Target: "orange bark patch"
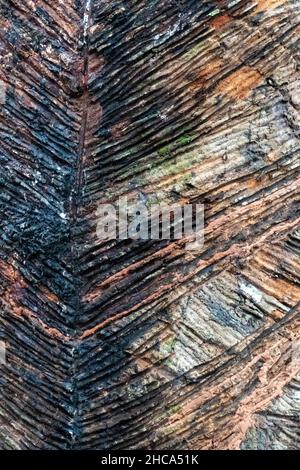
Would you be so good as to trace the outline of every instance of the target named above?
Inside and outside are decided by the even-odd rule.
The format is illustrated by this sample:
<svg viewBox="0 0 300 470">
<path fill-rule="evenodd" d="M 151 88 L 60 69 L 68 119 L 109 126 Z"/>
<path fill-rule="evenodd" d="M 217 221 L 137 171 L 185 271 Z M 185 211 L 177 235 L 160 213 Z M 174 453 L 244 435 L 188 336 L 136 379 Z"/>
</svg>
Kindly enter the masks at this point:
<svg viewBox="0 0 300 470">
<path fill-rule="evenodd" d="M 224 79 L 217 87 L 217 92 L 228 96 L 236 100 L 241 99 L 245 99 L 249 95 L 253 88 L 257 86 L 261 82 L 262 78 L 261 74 L 251 67 L 245 66 Z"/>
<path fill-rule="evenodd" d="M 255 10 L 256 13 L 259 12 L 265 11 L 277 8 L 279 6 L 284 3 L 284 0 L 258 0 L 258 2 L 257 6 Z"/>
<path fill-rule="evenodd" d="M 46 299 L 50 301 L 51 302 L 55 303 L 59 303 L 59 299 L 54 293 L 49 291 L 47 288 L 43 287 L 40 288 L 41 292 L 45 295 Z"/>
<path fill-rule="evenodd" d="M 227 3 L 226 0 L 215 0 L 215 3 L 220 6 L 223 7 L 227 7 Z"/>
<path fill-rule="evenodd" d="M 24 90 L 18 87 L 16 89 L 20 103 L 20 104 L 26 108 L 36 109 L 37 107 L 37 103 L 33 100 L 35 99 L 31 98 L 29 94 Z"/>
<path fill-rule="evenodd" d="M 27 284 L 23 278 L 20 272 L 14 268 L 14 266 L 2 260 L 0 260 L 0 272 L 2 277 L 7 283 L 7 289 L 5 289 L 5 293 L 8 289 L 10 293 L 14 288 L 23 288 L 27 287 Z"/>
<path fill-rule="evenodd" d="M 102 120 L 103 114 L 103 110 L 102 106 L 98 103 L 90 103 L 88 112 L 87 123 L 87 130 L 86 128 L 87 136 L 88 138 L 92 138 L 94 134 L 97 130 Z"/>
<path fill-rule="evenodd" d="M 273 162 L 279 159 L 278 154 L 277 152 L 273 150 L 273 151 L 268 154 L 267 157 L 268 162 L 274 163 Z"/>
<path fill-rule="evenodd" d="M 198 75 L 197 79 L 190 83 L 188 89 L 191 91 L 196 91 L 204 87 L 208 80 L 218 73 L 221 68 L 223 64 L 223 60 L 214 60 L 214 61 L 207 64 L 202 68 L 198 71 Z"/>
<path fill-rule="evenodd" d="M 17 316 L 22 316 L 22 308 L 20 304 L 20 299 L 22 298 L 24 289 L 26 289 L 27 285 L 22 276 L 20 272 L 17 270 L 10 264 L 0 260 L 0 267 L 1 277 L 4 282 L 2 288 L 1 298 L 3 303 L 9 307 L 11 312 Z"/>
<path fill-rule="evenodd" d="M 224 15 L 218 16 L 214 19 L 212 20 L 211 24 L 212 28 L 216 29 L 220 29 L 221 28 L 227 24 L 230 23 L 231 19 L 231 18 L 229 15 L 225 14 Z"/>
<path fill-rule="evenodd" d="M 103 68 L 105 64 L 105 60 L 104 57 L 98 54 L 92 53 L 89 57 L 89 71 L 90 79 L 93 79 Z"/>
<path fill-rule="evenodd" d="M 111 127 L 111 133 L 114 139 L 118 139 L 118 138 L 122 137 L 123 134 L 125 130 L 129 123 L 129 121 L 124 121 L 117 123 Z"/>
</svg>

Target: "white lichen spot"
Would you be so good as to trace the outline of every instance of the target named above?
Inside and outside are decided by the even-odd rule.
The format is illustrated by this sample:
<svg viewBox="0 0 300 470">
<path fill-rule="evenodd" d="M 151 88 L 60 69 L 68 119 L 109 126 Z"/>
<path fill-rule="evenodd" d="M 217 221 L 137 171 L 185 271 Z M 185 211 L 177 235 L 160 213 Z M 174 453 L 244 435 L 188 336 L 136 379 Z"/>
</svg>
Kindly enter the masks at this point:
<svg viewBox="0 0 300 470">
<path fill-rule="evenodd" d="M 0 341 L 0 365 L 2 365 L 6 364 L 6 344 L 4 340 Z"/>
<path fill-rule="evenodd" d="M 213 17 L 220 13 L 220 11 L 217 7 L 217 9 L 215 9 L 208 14 L 208 16 Z"/>
<path fill-rule="evenodd" d="M 7 89 L 7 85 L 4 81 L 0 79 L 0 105 L 3 104 L 5 104 L 6 98 Z"/>
<path fill-rule="evenodd" d="M 169 39 L 180 29 L 181 23 L 179 20 L 177 23 L 176 23 L 165 32 L 161 34 L 156 34 L 158 35 L 154 36 L 154 42 L 156 46 L 164 43 Z"/>
<path fill-rule="evenodd" d="M 291 97 L 290 97 L 292 105 L 297 109 L 299 109 L 300 107 L 300 91 L 298 90 L 296 90 L 291 93 Z"/>
<path fill-rule="evenodd" d="M 246 284 L 242 283 L 240 284 L 240 288 L 243 294 L 245 294 L 248 298 L 252 299 L 255 303 L 260 303 L 262 300 L 263 296 L 261 292 L 254 286 L 250 284 Z"/>
<path fill-rule="evenodd" d="M 241 0 L 232 0 L 232 1 L 228 3 L 228 8 L 230 8 L 234 6 L 239 3 L 240 3 Z"/>
</svg>

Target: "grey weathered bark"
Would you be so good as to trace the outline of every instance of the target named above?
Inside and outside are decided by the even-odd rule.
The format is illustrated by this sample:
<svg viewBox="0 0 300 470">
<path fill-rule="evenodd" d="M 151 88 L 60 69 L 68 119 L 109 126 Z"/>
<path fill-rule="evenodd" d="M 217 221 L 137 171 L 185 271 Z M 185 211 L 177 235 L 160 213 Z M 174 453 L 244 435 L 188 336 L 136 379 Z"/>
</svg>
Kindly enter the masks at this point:
<svg viewBox="0 0 300 470">
<path fill-rule="evenodd" d="M 0 81 L 2 93 L 0 108 L 1 211 L 0 236 L 1 336 L 6 346 L 6 365 L 1 366 L 0 395 L 0 441 L 2 449 L 110 449 L 149 448 L 154 449 L 299 448 L 300 323 L 299 104 L 299 1 L 277 0 L 238 1 L 154 0 L 68 0 L 52 2 L 45 0 L 0 0 Z M 205 245 L 200 253 L 185 251 L 185 241 L 99 241 L 96 236 L 96 209 L 100 202 L 113 202 L 123 194 L 135 201 L 195 202 L 204 203 L 206 220 Z"/>
</svg>

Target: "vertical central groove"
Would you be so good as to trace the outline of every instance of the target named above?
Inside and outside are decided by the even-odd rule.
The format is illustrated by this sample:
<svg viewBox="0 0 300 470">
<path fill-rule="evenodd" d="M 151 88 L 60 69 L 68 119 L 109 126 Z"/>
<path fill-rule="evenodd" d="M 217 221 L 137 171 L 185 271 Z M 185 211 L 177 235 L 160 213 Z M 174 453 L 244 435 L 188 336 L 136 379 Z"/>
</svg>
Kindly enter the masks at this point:
<svg viewBox="0 0 300 470">
<path fill-rule="evenodd" d="M 83 56 L 82 89 L 83 91 L 81 99 L 82 105 L 82 123 L 80 131 L 79 146 L 78 158 L 76 164 L 76 175 L 74 192 L 74 196 L 72 199 L 72 224 L 76 223 L 77 220 L 78 204 L 80 200 L 80 194 L 82 189 L 83 177 L 83 170 L 86 148 L 86 135 L 89 111 L 90 99 L 88 87 L 89 67 L 89 31 L 91 23 L 92 15 L 93 0 L 86 0 L 84 11 L 83 26 Z"/>
<path fill-rule="evenodd" d="M 78 424 L 79 416 L 79 403 L 77 378 L 79 354 L 80 345 L 77 336 L 77 326 L 81 303 L 80 294 L 81 283 L 78 277 L 78 256 L 75 237 L 76 229 L 74 232 L 78 219 L 78 208 L 81 203 L 83 186 L 83 172 L 86 150 L 86 137 L 89 113 L 90 99 L 88 87 L 89 67 L 89 31 L 91 23 L 92 15 L 93 0 L 86 0 L 84 8 L 84 13 L 82 26 L 83 30 L 82 34 L 83 40 L 83 60 L 81 84 L 82 92 L 81 100 L 82 106 L 82 121 L 80 131 L 78 156 L 75 167 L 74 189 L 71 199 L 71 215 L 70 219 L 71 227 L 70 233 L 71 253 L 71 259 L 76 290 L 76 296 L 74 303 L 73 330 L 73 345 L 72 354 L 74 359 L 71 371 L 71 402 L 72 416 L 69 429 L 70 441 L 70 449 L 76 448 L 80 437 L 80 428 Z"/>
</svg>

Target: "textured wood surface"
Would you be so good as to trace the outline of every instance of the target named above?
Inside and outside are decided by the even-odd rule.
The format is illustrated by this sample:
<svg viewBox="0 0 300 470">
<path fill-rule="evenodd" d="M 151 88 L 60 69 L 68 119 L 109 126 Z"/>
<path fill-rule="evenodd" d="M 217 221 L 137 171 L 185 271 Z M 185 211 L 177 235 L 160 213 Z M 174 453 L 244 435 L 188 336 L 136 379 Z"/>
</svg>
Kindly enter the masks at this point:
<svg viewBox="0 0 300 470">
<path fill-rule="evenodd" d="M 0 336 L 6 345 L 7 364 L 0 368 L 0 446 L 4 449 L 188 449 L 300 449 L 299 425 L 300 407 L 300 149 L 299 0 L 215 1 L 177 0 L 0 0 L 0 79 L 6 95 L 0 106 L 0 283 L 1 301 Z M 185 251 L 185 241 L 98 241 L 96 234 L 98 204 L 116 201 L 122 195 L 141 202 L 196 202 L 205 204 L 205 245 L 200 253 Z"/>
</svg>

